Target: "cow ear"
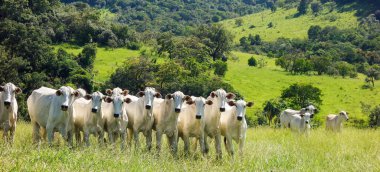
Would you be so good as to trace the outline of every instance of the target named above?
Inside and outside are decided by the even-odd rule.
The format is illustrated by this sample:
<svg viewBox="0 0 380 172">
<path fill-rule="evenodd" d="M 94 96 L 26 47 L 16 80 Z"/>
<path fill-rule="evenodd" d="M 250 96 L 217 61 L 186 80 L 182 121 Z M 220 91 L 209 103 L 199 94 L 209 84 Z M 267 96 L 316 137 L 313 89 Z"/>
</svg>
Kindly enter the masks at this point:
<svg viewBox="0 0 380 172">
<path fill-rule="evenodd" d="M 61 96 L 62 94 L 61 90 L 57 90 L 56 93 L 57 96 Z"/>
<path fill-rule="evenodd" d="M 191 99 L 192 98 L 188 95 L 185 95 L 183 99 L 183 100 L 187 101 Z"/>
<path fill-rule="evenodd" d="M 132 102 L 133 101 L 129 98 L 124 99 L 124 103 L 125 102 L 128 104 Z"/>
<path fill-rule="evenodd" d="M 212 105 L 214 103 L 210 100 L 207 100 L 206 103 L 208 105 Z"/>
<path fill-rule="evenodd" d="M 229 101 L 228 104 L 230 106 L 235 106 L 235 102 L 233 101 Z"/>
<path fill-rule="evenodd" d="M 110 97 L 106 97 L 105 100 L 107 103 L 110 103 L 114 100 Z"/>
<path fill-rule="evenodd" d="M 229 93 L 225 96 L 229 99 L 233 99 L 237 96 L 236 95 L 232 93 Z"/>
<path fill-rule="evenodd" d="M 253 102 L 249 102 L 245 105 L 248 107 L 250 107 L 254 105 L 254 103 Z"/>
<path fill-rule="evenodd" d="M 310 118 L 313 118 L 314 116 L 314 114 L 312 114 L 311 113 Z"/>
<path fill-rule="evenodd" d="M 157 94 L 156 92 L 154 96 L 157 98 L 161 98 L 163 96 L 161 94 L 157 92 Z"/>
<path fill-rule="evenodd" d="M 213 99 L 215 96 L 218 96 L 214 93 L 216 92 L 211 92 L 210 95 Z"/>
<path fill-rule="evenodd" d="M 302 119 L 305 115 L 304 114 L 300 114 L 300 115 Z"/>
<path fill-rule="evenodd" d="M 143 91 L 141 91 L 137 93 L 137 97 L 141 97 L 145 95 L 145 92 Z"/>
<path fill-rule="evenodd" d="M 123 90 L 122 94 L 125 96 L 127 96 L 129 92 L 130 91 L 126 89 L 124 90 Z"/>
<path fill-rule="evenodd" d="M 173 98 L 172 94 L 168 94 L 164 97 L 167 99 L 172 99 Z"/>
<path fill-rule="evenodd" d="M 106 94 L 108 95 L 112 95 L 113 91 L 110 89 L 106 89 Z"/>
<path fill-rule="evenodd" d="M 79 92 L 78 91 L 74 91 L 73 94 L 76 98 L 77 97 L 79 96 Z"/>
<path fill-rule="evenodd" d="M 15 93 L 18 94 L 22 92 L 21 88 L 17 87 L 16 86 Z"/>
<path fill-rule="evenodd" d="M 193 102 L 195 101 L 190 100 L 185 102 L 189 105 L 190 105 L 196 102 Z"/>
<path fill-rule="evenodd" d="M 304 108 L 303 107 L 300 111 L 300 114 L 302 114 L 306 113 L 306 109 Z"/>
<path fill-rule="evenodd" d="M 92 99 L 92 95 L 88 94 L 84 96 L 85 99 L 90 100 Z"/>
<path fill-rule="evenodd" d="M 0 86 L 0 91 L 4 91 L 4 86 Z"/>
</svg>

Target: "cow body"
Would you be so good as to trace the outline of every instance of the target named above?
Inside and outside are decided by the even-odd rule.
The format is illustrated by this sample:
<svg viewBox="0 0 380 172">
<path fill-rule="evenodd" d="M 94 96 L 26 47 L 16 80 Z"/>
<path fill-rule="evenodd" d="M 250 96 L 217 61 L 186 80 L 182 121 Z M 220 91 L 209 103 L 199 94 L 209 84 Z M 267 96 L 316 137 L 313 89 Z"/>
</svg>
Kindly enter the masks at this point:
<svg viewBox="0 0 380 172">
<path fill-rule="evenodd" d="M 21 89 L 17 87 L 13 84 L 12 83 L 8 83 L 3 86 L 0 87 L 0 127 L 3 131 L 3 137 L 6 142 L 9 141 L 7 142 L 13 143 L 15 130 L 16 130 L 16 126 L 18 109 L 18 105 L 17 101 L 15 97 L 16 93 L 21 93 Z"/>
<path fill-rule="evenodd" d="M 340 115 L 331 114 L 326 117 L 326 130 L 329 131 L 337 132 L 341 132 L 343 125 L 343 121 L 347 121 L 349 119 L 348 117 L 348 113 L 344 111 L 342 111 L 338 114 Z"/>
<path fill-rule="evenodd" d="M 300 114 L 296 114 L 292 116 L 291 115 L 290 122 L 290 127 L 293 132 L 301 134 L 305 134 L 308 135 L 310 131 L 310 124 L 311 114 L 307 112 L 306 113 Z"/>
<path fill-rule="evenodd" d="M 307 112 L 314 116 L 316 109 L 313 105 L 310 105 L 305 108 L 303 108 L 300 110 L 287 109 L 281 112 L 280 117 L 280 123 L 282 128 L 289 128 L 290 126 L 291 116 L 298 114 L 304 113 Z"/>
<path fill-rule="evenodd" d="M 229 106 L 226 106 L 226 111 L 221 113 L 220 125 L 221 135 L 225 137 L 225 143 L 226 149 L 229 154 L 229 155 L 233 156 L 234 152 L 232 141 L 233 140 L 239 144 L 239 154 L 242 155 L 243 153 L 243 149 L 246 137 L 246 132 L 248 127 L 246 121 L 245 117 L 246 107 L 250 107 L 254 104 L 251 102 L 246 103 L 244 100 L 239 100 L 236 102 L 232 102 L 234 101 L 229 102 Z"/>
<path fill-rule="evenodd" d="M 67 139 L 67 127 L 70 123 L 71 118 L 69 116 L 68 110 L 72 103 L 75 95 L 80 96 L 70 87 L 63 86 L 57 90 L 45 87 L 42 87 L 36 90 L 34 90 L 27 100 L 28 111 L 30 116 L 33 127 L 33 137 L 35 144 L 40 138 L 39 132 L 41 127 L 43 130 L 43 136 L 45 139 L 46 133 L 48 136 L 48 141 L 50 145 L 52 143 L 54 131 L 60 132 L 63 138 Z"/>
</svg>

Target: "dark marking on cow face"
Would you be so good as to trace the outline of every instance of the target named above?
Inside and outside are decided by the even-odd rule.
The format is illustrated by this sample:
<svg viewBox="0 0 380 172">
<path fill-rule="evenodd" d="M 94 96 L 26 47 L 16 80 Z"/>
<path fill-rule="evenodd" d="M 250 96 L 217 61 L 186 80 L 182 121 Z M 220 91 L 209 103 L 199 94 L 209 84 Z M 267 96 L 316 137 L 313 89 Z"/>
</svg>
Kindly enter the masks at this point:
<svg viewBox="0 0 380 172">
<path fill-rule="evenodd" d="M 220 112 L 225 112 L 225 108 L 220 108 Z"/>
<path fill-rule="evenodd" d="M 178 113 L 182 112 L 181 111 L 181 109 L 179 108 L 175 108 L 175 112 Z"/>
<path fill-rule="evenodd" d="M 241 116 L 237 116 L 237 120 L 240 121 L 242 121 L 243 117 Z"/>
<path fill-rule="evenodd" d="M 63 94 L 61 90 L 57 90 L 56 93 L 57 96 L 61 96 Z"/>
<path fill-rule="evenodd" d="M 114 118 L 119 118 L 120 114 L 114 114 Z"/>
<path fill-rule="evenodd" d="M 229 101 L 228 104 L 230 106 L 235 106 L 235 102 L 233 101 Z"/>
<path fill-rule="evenodd" d="M 7 101 L 4 101 L 4 106 L 8 109 L 10 106 L 11 102 Z"/>
<path fill-rule="evenodd" d="M 192 98 L 188 95 L 185 95 L 183 99 L 185 101 L 187 101 Z"/>
<path fill-rule="evenodd" d="M 151 107 L 150 105 L 146 105 L 145 107 L 148 111 L 149 109 L 150 111 Z"/>
<path fill-rule="evenodd" d="M 196 119 L 201 119 L 201 116 L 200 115 L 196 115 Z"/>
<path fill-rule="evenodd" d="M 194 100 L 190 100 L 185 102 L 189 105 L 190 105 L 196 102 L 192 101 Z"/>
<path fill-rule="evenodd" d="M 98 110 L 94 108 L 92 108 L 91 112 L 92 110 L 92 113 L 97 113 Z"/>
<path fill-rule="evenodd" d="M 68 106 L 64 105 L 61 105 L 61 110 L 63 111 L 67 111 L 68 110 Z"/>
</svg>

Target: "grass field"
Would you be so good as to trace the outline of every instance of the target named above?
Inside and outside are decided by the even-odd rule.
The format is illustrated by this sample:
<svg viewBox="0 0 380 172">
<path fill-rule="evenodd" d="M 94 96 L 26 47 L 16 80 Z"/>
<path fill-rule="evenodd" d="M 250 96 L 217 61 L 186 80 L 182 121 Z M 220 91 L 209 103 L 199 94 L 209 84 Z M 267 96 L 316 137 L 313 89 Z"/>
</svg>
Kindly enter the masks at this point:
<svg viewBox="0 0 380 172">
<path fill-rule="evenodd" d="M 376 81 L 374 90 L 366 89 L 362 89 L 364 82 L 364 75 L 360 74 L 357 79 L 325 76 L 307 75 L 290 75 L 290 74 L 274 64 L 274 59 L 269 59 L 264 57 L 268 62 L 267 66 L 263 68 L 251 67 L 248 66 L 248 60 L 252 55 L 239 52 L 232 52 L 240 59 L 235 62 L 230 60 L 228 63 L 228 70 L 224 80 L 233 85 L 233 87 L 243 95 L 246 100 L 254 100 L 255 104 L 253 109 L 257 108 L 261 108 L 264 102 L 270 99 L 278 97 L 281 95 L 281 91 L 294 83 L 302 83 L 311 84 L 321 89 L 323 95 L 322 97 L 323 103 L 320 108 L 320 112 L 315 118 L 323 118 L 330 113 L 337 113 L 342 110 L 349 112 L 349 116 L 358 119 L 368 119 L 361 111 L 360 103 L 361 101 L 372 105 L 376 105 L 380 104 L 380 81 Z M 252 108 L 247 110 L 248 114 L 252 114 Z M 263 56 L 253 55 L 256 59 Z"/>
<path fill-rule="evenodd" d="M 347 12 L 340 12 L 334 11 L 330 13 L 322 15 L 316 16 L 311 13 L 297 17 L 292 17 L 297 13 L 297 9 L 293 8 L 288 10 L 280 8 L 274 14 L 270 10 L 266 10 L 262 12 L 240 17 L 243 21 L 243 25 L 239 27 L 234 23 L 236 19 L 232 19 L 226 20 L 219 22 L 223 25 L 235 35 L 235 42 L 238 43 L 240 38 L 244 36 L 248 36 L 250 34 L 254 35 L 259 34 L 262 40 L 267 41 L 274 41 L 280 37 L 290 38 L 294 38 L 307 39 L 307 32 L 310 26 L 315 25 L 320 25 L 321 27 L 328 26 L 336 26 L 341 29 L 357 27 L 358 23 L 357 18 L 355 15 L 356 11 L 354 10 Z M 268 29 L 268 25 L 271 21 L 275 27 L 269 28 Z M 336 16 L 336 20 L 332 22 L 329 19 Z M 250 28 L 251 24 L 255 26 L 255 28 Z"/>
<path fill-rule="evenodd" d="M 92 147 L 78 147 L 70 149 L 65 146 L 63 141 L 56 139 L 53 147 L 49 148 L 45 142 L 39 147 L 32 145 L 32 128 L 29 123 L 19 121 L 14 146 L 5 145 L 1 138 L 0 145 L 0 157 L 1 171 L 363 171 L 380 171 L 380 132 L 375 130 L 362 130 L 351 128 L 345 128 L 341 134 L 327 133 L 321 128 L 312 131 L 309 137 L 294 134 L 289 131 L 269 128 L 252 128 L 248 130 L 244 154 L 242 158 L 236 155 L 234 159 L 226 155 L 223 147 L 223 160 L 215 160 L 215 154 L 212 146 L 209 157 L 204 158 L 197 152 L 188 157 L 183 157 L 183 144 L 180 139 L 178 159 L 174 159 L 169 153 L 168 148 L 165 143 L 160 158 L 147 151 L 136 151 L 132 148 L 121 151 L 118 145 L 116 147 L 112 146 L 101 147 L 97 145 L 92 136 Z"/>
</svg>

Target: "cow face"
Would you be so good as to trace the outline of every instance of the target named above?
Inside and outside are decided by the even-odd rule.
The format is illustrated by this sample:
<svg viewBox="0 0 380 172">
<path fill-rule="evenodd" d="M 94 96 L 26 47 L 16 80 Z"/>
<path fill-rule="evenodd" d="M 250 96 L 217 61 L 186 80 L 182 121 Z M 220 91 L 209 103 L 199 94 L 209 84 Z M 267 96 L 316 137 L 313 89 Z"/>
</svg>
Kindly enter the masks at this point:
<svg viewBox="0 0 380 172">
<path fill-rule="evenodd" d="M 246 107 L 251 107 L 253 106 L 253 102 L 248 102 L 248 103 L 243 100 L 239 100 L 235 102 L 234 101 L 230 101 L 227 103 L 231 106 L 235 106 L 236 108 L 236 116 L 238 121 L 243 121 L 241 120 L 245 119 L 246 109 Z"/>
<path fill-rule="evenodd" d="M 144 99 L 144 101 L 145 109 L 150 110 L 153 108 L 153 101 L 155 97 L 157 98 L 161 98 L 161 94 L 155 91 L 155 89 L 151 87 L 148 87 L 144 90 L 146 91 L 141 91 L 136 95 L 139 97 L 143 97 Z"/>
<path fill-rule="evenodd" d="M 114 117 L 117 118 L 122 114 L 122 108 L 124 100 L 124 97 L 122 95 L 118 95 L 113 97 L 112 98 L 113 105 L 114 111 Z"/>
<path fill-rule="evenodd" d="M 312 116 L 309 112 L 304 112 L 306 113 L 301 114 L 303 113 L 300 114 L 301 118 L 303 118 L 305 122 L 305 124 L 310 124 Z"/>
<path fill-rule="evenodd" d="M 181 111 L 183 102 L 189 99 L 190 97 L 191 96 L 186 96 L 180 91 L 176 91 L 175 93 L 166 95 L 166 99 L 172 99 L 174 104 L 174 110 L 176 113 L 180 113 Z"/>
<path fill-rule="evenodd" d="M 66 111 L 68 110 L 68 106 L 72 103 L 73 99 L 73 97 L 78 97 L 79 95 L 79 93 L 78 92 L 73 90 L 71 87 L 63 86 L 56 91 L 57 100 L 61 107 L 60 107 L 62 111 Z"/>
<path fill-rule="evenodd" d="M 15 100 L 15 94 L 17 94 L 21 93 L 21 89 L 20 88 L 15 86 L 15 85 L 11 83 L 8 83 L 3 86 L 0 86 L 0 90 L 2 93 L 2 99 L 4 102 L 4 106 L 8 109 Z"/>
<path fill-rule="evenodd" d="M 312 105 L 310 105 L 305 108 L 306 110 L 306 112 L 310 113 L 313 117 L 314 113 L 318 110 Z"/>
<path fill-rule="evenodd" d="M 210 105 L 214 104 L 213 103 L 212 100 L 205 100 L 205 98 L 201 97 L 192 97 L 187 100 L 187 104 L 195 104 L 196 108 L 196 112 L 195 117 L 196 119 L 200 119 L 204 116 L 204 112 L 205 106 Z"/>
<path fill-rule="evenodd" d="M 347 122 L 349 118 L 348 115 L 350 113 L 343 111 L 341 111 L 339 114 L 341 118 L 346 120 Z"/>
<path fill-rule="evenodd" d="M 97 113 L 99 110 L 101 106 L 101 103 L 102 101 L 105 97 L 102 93 L 97 91 L 90 95 L 86 95 L 85 97 L 87 100 L 91 100 L 92 106 L 91 112 L 93 113 Z"/>
<path fill-rule="evenodd" d="M 226 102 L 230 99 L 234 99 L 236 97 L 235 94 L 231 93 L 226 93 L 225 90 L 221 89 L 219 89 L 210 93 L 210 97 L 216 99 L 216 102 L 214 102 L 219 104 L 217 104 L 221 112 L 224 112 L 225 110 L 225 106 Z"/>
</svg>

